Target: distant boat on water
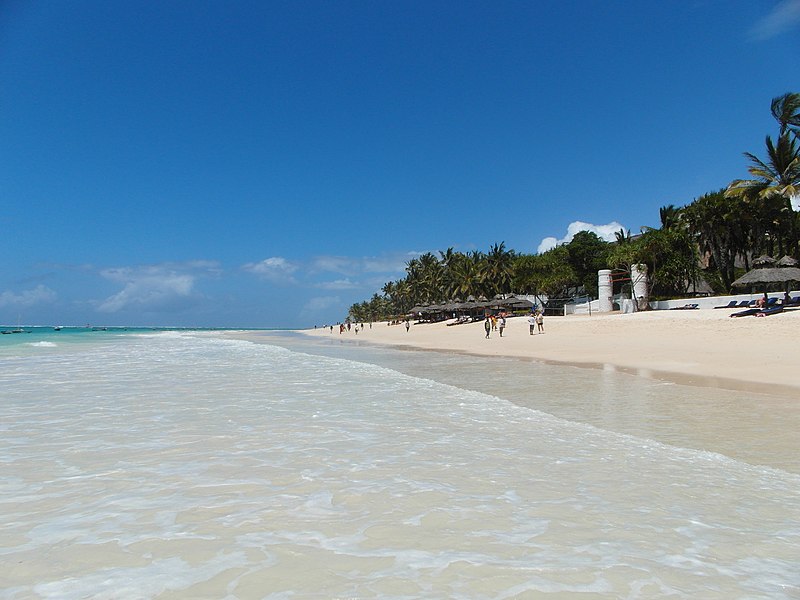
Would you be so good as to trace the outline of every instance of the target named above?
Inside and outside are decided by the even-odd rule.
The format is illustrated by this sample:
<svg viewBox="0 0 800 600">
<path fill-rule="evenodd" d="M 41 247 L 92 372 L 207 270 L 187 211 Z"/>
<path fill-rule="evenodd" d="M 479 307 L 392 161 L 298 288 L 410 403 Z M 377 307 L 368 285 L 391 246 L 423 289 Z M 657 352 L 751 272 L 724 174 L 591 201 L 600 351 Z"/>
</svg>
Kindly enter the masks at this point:
<svg viewBox="0 0 800 600">
<path fill-rule="evenodd" d="M 5 334 L 9 334 L 28 333 L 32 333 L 29 331 L 25 330 L 21 328 L 15 328 L 17 329 L 9 330 L 4 330 L 0 333 Z"/>
<path fill-rule="evenodd" d="M 1 331 L 0 333 L 5 334 L 13 334 L 26 333 L 30 333 L 30 331 L 25 330 L 21 327 L 20 323 L 20 319 L 18 317 L 18 324 L 16 328 L 14 329 Z"/>
</svg>

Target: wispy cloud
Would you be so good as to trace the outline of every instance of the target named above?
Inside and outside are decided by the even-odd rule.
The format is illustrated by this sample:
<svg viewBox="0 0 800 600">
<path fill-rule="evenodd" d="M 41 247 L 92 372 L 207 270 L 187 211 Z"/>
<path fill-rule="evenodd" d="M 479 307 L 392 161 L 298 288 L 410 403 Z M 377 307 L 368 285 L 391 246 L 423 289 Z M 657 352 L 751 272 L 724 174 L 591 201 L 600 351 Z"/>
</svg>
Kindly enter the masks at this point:
<svg viewBox="0 0 800 600">
<path fill-rule="evenodd" d="M 321 289 L 334 290 L 338 290 L 355 289 L 362 286 L 347 278 L 331 281 L 321 282 L 314 285 Z"/>
<path fill-rule="evenodd" d="M 108 280 L 122 285 L 122 290 L 97 303 L 97 310 L 107 313 L 114 313 L 129 309 L 148 311 L 161 310 L 175 310 L 183 308 L 197 300 L 199 296 L 194 289 L 196 280 L 201 276 L 215 276 L 220 273 L 216 262 L 196 261 L 179 264 L 173 263 L 158 265 L 112 268 L 102 270 L 99 274 Z"/>
<path fill-rule="evenodd" d="M 0 294 L 0 307 L 17 307 L 21 308 L 46 303 L 51 303 L 55 301 L 57 297 L 56 293 L 49 288 L 43 285 L 39 285 L 34 288 L 16 293 L 11 291 L 5 291 Z"/>
<path fill-rule="evenodd" d="M 767 15 L 755 23 L 749 32 L 749 38 L 756 40 L 765 40 L 773 38 L 786 32 L 799 25 L 800 25 L 800 0 L 783 0 L 776 5 Z"/>
<path fill-rule="evenodd" d="M 289 284 L 296 283 L 293 274 L 299 269 L 298 265 L 282 257 L 270 257 L 259 262 L 249 263 L 242 266 L 242 270 L 253 274 L 261 278 L 277 283 L 284 283 Z"/>
<path fill-rule="evenodd" d="M 356 275 L 366 273 L 402 273 L 407 262 L 422 253 L 411 251 L 383 255 L 379 256 L 351 257 L 324 255 L 313 258 L 308 266 L 311 273 L 329 272 L 345 275 Z"/>
<path fill-rule="evenodd" d="M 569 243 L 578 232 L 583 231 L 587 231 L 595 233 L 602 239 L 606 241 L 611 241 L 615 240 L 615 233 L 624 228 L 620 223 L 613 221 L 607 224 L 597 225 L 580 221 L 574 221 L 568 225 L 567 232 L 565 236 L 560 239 L 553 237 L 547 237 L 542 240 L 538 247 L 537 252 L 541 253 L 551 249 L 560 244 Z"/>
<path fill-rule="evenodd" d="M 341 299 L 337 296 L 320 296 L 318 297 L 314 297 L 308 300 L 303 307 L 302 312 L 304 314 L 311 315 L 325 310 L 333 306 L 336 306 L 341 303 Z"/>
</svg>

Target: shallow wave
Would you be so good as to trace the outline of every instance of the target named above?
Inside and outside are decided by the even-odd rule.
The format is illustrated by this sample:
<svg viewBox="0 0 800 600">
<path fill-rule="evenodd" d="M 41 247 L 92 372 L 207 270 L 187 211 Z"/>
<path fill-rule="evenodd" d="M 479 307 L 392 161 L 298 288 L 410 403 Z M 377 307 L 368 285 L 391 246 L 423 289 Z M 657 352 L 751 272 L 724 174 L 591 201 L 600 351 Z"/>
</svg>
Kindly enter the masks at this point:
<svg viewBox="0 0 800 600">
<path fill-rule="evenodd" d="M 361 362 L 295 352 L 282 347 L 183 333 L 130 337 L 85 348 L 83 352 L 14 362 L 15 377 L 1 370 L 6 401 L 0 406 L 4 479 L 0 487 L 0 505 L 9 524 L 1 552 L 12 567 L 6 597 L 151 597 L 167 590 L 186 598 L 258 595 L 495 598 L 531 593 L 593 593 L 600 597 L 788 597 L 799 583 L 796 568 L 800 538 L 800 479 L 791 473 L 746 464 L 714 453 L 681 448 L 561 418 L 495 396 Z"/>
</svg>

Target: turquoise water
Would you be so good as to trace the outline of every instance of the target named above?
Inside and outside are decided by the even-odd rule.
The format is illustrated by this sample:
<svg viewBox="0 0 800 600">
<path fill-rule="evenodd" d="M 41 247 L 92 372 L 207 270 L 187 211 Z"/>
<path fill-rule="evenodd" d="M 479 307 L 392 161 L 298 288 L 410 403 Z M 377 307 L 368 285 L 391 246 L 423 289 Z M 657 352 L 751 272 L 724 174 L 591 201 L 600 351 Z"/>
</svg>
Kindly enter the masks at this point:
<svg viewBox="0 0 800 600">
<path fill-rule="evenodd" d="M 210 332 L 50 333 L 0 351 L 0 507 L 5 519 L 0 544 L 0 598 L 523 598 L 797 598 L 800 583 L 800 476 L 796 473 L 797 436 L 782 437 L 783 428 L 757 412 L 731 430 L 700 427 L 747 399 L 727 392 L 669 385 L 614 373 L 527 363 L 324 343 L 282 334 L 261 334 L 259 345 Z M 772 442 L 772 463 L 763 459 L 759 446 Z M 775 409 L 784 400 L 762 396 L 756 400 Z M 687 422 L 683 407 L 692 404 L 695 418 Z"/>
</svg>

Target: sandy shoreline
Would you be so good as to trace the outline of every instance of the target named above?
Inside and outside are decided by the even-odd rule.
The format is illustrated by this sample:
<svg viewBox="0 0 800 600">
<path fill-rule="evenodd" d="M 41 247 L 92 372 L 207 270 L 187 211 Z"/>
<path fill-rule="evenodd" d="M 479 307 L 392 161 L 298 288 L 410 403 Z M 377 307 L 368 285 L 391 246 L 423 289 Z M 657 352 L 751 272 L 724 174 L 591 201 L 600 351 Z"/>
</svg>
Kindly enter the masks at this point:
<svg viewBox="0 0 800 600">
<path fill-rule="evenodd" d="M 525 317 L 510 318 L 503 339 L 496 331 L 486 340 L 482 322 L 448 326 L 444 324 L 412 324 L 408 333 L 403 326 L 389 326 L 385 323 L 376 323 L 357 334 L 352 330 L 341 335 L 335 326 L 332 334 L 329 329 L 304 330 L 300 333 L 368 343 L 489 356 L 516 357 L 622 371 L 642 376 L 701 386 L 772 393 L 796 398 L 800 392 L 800 370 L 796 363 L 800 325 L 800 310 L 763 318 L 750 317 L 730 318 L 730 310 L 697 310 L 693 311 L 658 311 L 629 314 L 578 315 L 545 318 L 545 334 L 530 335 Z"/>
</svg>

